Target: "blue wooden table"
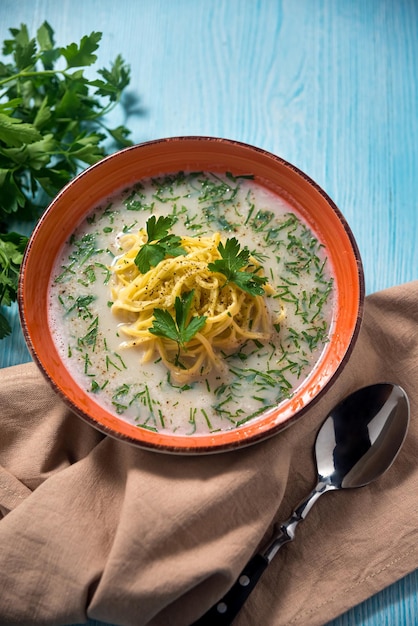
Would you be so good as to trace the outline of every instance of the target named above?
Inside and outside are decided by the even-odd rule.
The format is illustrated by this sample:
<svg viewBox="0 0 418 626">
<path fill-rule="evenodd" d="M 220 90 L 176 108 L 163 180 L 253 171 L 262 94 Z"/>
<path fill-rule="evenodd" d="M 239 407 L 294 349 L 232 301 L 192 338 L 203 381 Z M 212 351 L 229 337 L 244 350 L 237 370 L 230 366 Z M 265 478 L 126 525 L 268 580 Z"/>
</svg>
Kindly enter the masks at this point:
<svg viewBox="0 0 418 626">
<path fill-rule="evenodd" d="M 137 109 L 127 120 L 115 118 L 115 122 L 128 124 L 135 143 L 167 136 L 196 134 L 227 137 L 256 145 L 289 160 L 317 181 L 336 202 L 351 226 L 361 251 L 365 270 L 367 293 L 418 278 L 418 1 L 406 0 L 126 0 L 122 3 L 111 0 L 0 0 L 0 40 L 7 38 L 9 28 L 26 23 L 33 34 L 46 18 L 55 30 L 57 44 L 66 45 L 93 31 L 103 32 L 97 67 L 107 66 L 120 52 L 133 70 L 129 90 L 139 101 Z M 332 626 L 399 624 L 418 624 L 418 574 L 413 573 L 334 621 Z M 13 326 L 13 336 L 0 342 L 0 368 L 30 360 L 20 330 L 16 310 L 6 311 Z"/>
</svg>

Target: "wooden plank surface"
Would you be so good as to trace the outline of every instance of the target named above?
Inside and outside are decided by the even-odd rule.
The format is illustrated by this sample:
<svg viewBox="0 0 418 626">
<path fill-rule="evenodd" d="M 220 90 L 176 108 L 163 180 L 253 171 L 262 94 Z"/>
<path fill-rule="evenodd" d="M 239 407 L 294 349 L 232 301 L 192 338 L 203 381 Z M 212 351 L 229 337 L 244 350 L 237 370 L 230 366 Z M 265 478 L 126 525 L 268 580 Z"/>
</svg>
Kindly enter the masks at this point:
<svg viewBox="0 0 418 626">
<path fill-rule="evenodd" d="M 125 120 L 119 111 L 113 118 L 130 126 L 135 143 L 166 136 L 199 134 L 226 137 L 254 144 L 286 159 L 310 175 L 333 198 L 351 225 L 363 258 L 368 293 L 418 278 L 418 203 L 416 198 L 418 171 L 418 2 L 411 0 L 128 0 L 122 3 L 109 0 L 0 0 L 0 39 L 6 39 L 9 28 L 25 23 L 33 33 L 46 18 L 55 30 L 57 43 L 65 45 L 94 30 L 103 32 L 97 67 L 103 67 L 120 52 L 133 69 L 129 91 L 136 100 L 133 113 Z M 418 624 L 418 575 L 414 573 L 334 621 L 332 626 L 398 624 Z M 0 368 L 30 360 L 19 327 L 16 307 L 8 313 L 14 328 L 12 337 L 0 342 Z"/>
</svg>

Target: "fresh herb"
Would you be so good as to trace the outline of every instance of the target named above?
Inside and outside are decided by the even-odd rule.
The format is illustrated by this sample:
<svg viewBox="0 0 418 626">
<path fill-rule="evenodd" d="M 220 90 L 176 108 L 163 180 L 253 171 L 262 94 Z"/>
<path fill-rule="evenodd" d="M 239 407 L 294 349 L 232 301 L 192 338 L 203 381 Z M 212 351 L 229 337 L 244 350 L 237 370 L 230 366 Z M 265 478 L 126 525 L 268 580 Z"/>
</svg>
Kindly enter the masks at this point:
<svg viewBox="0 0 418 626">
<path fill-rule="evenodd" d="M 206 177 L 201 180 L 201 191 L 199 199 L 200 202 L 209 202 L 213 205 L 228 203 L 232 203 L 236 199 L 239 189 L 239 184 L 234 187 L 214 174 L 213 174 L 211 179 Z"/>
<path fill-rule="evenodd" d="M 225 217 L 226 210 L 230 207 L 236 210 L 236 200 L 240 189 L 240 185 L 236 178 L 229 174 L 229 181 L 224 180 L 215 174 L 211 174 L 210 177 L 204 176 L 203 178 L 201 174 L 197 174 L 198 196 L 198 201 L 202 208 L 202 210 L 208 224 L 216 224 L 220 230 L 229 231 L 235 231 L 239 224 L 232 222 Z M 235 185 L 230 184 L 234 181 Z"/>
<path fill-rule="evenodd" d="M 178 345 L 178 351 L 175 363 L 180 366 L 179 359 L 180 349 L 185 347 L 185 346 L 205 324 L 207 316 L 194 316 L 190 318 L 190 310 L 193 299 L 194 291 L 183 294 L 182 298 L 176 297 L 175 302 L 175 320 L 168 310 L 158 309 L 154 309 L 154 317 L 153 326 L 148 330 L 153 334 L 157 336 L 166 338 L 176 342 Z"/>
<path fill-rule="evenodd" d="M 77 240 L 73 235 L 70 239 L 70 243 L 74 247 L 68 257 L 70 263 L 61 267 L 62 271 L 55 279 L 56 283 L 64 282 L 75 274 L 75 268 L 80 267 L 80 268 L 93 256 L 103 251 L 96 247 L 96 236 L 92 233 L 87 233 Z M 92 276 L 90 271 L 90 276 L 86 275 L 86 278 L 90 278 L 90 282 L 92 282 Z M 94 266 L 89 265 L 90 269 Z"/>
<path fill-rule="evenodd" d="M 12 232 L 7 234 L 0 234 L 0 305 L 10 306 L 16 299 L 17 295 L 18 281 L 19 271 L 27 238 L 17 233 Z M 4 315 L 0 312 L 0 339 L 5 337 L 11 334 L 11 327 L 8 321 Z"/>
<path fill-rule="evenodd" d="M 156 178 L 151 179 L 156 190 L 153 197 L 164 203 L 170 201 L 177 201 L 180 197 L 174 188 L 183 185 L 187 180 L 185 173 L 182 170 L 174 174 L 169 174 Z"/>
<path fill-rule="evenodd" d="M 99 323 L 99 319 L 97 315 L 93 322 L 89 326 L 87 330 L 86 334 L 78 339 L 78 346 L 81 348 L 86 348 L 90 347 L 94 351 L 95 351 L 98 335 Z"/>
<path fill-rule="evenodd" d="M 191 425 L 192 429 L 187 433 L 185 433 L 189 436 L 195 434 L 197 427 L 196 420 L 196 416 L 197 408 L 195 407 L 190 407 L 189 414 L 189 424 Z"/>
<path fill-rule="evenodd" d="M 97 297 L 94 295 L 91 294 L 87 295 L 81 295 L 75 298 L 72 296 L 68 296 L 68 304 L 65 303 L 63 297 L 60 296 L 59 300 L 65 309 L 65 315 L 68 315 L 74 312 L 77 312 L 77 316 L 82 319 L 87 320 L 93 318 L 93 315 L 89 307 L 95 301 Z"/>
<path fill-rule="evenodd" d="M 95 262 L 95 266 L 100 269 L 102 270 L 103 276 L 103 284 L 106 285 L 109 283 L 111 276 L 111 272 L 108 266 L 104 265 L 104 264 L 99 262 Z"/>
<path fill-rule="evenodd" d="M 155 267 L 167 256 L 174 256 L 186 255 L 186 251 L 181 246 L 181 238 L 168 232 L 173 223 L 173 218 L 169 216 L 164 217 L 160 216 L 157 221 L 156 216 L 151 216 L 146 223 L 147 238 L 147 243 L 143 245 L 136 256 L 134 261 L 140 272 L 144 274 L 149 271 L 151 267 Z"/>
<path fill-rule="evenodd" d="M 85 268 L 81 274 L 82 278 L 78 278 L 77 282 L 82 285 L 86 287 L 88 287 L 88 286 L 96 281 L 96 276 L 95 272 L 94 265 L 90 264 Z"/>
<path fill-rule="evenodd" d="M 129 404 L 127 400 L 127 396 L 130 390 L 130 386 L 126 384 L 122 384 L 122 385 L 116 388 L 115 392 L 112 396 L 112 404 L 115 408 L 117 414 L 122 414 L 127 409 Z"/>
<path fill-rule="evenodd" d="M 93 379 L 91 382 L 91 386 L 90 391 L 93 393 L 98 393 L 101 389 L 100 385 L 98 384 L 96 380 Z"/>
<path fill-rule="evenodd" d="M 127 210 L 132 211 L 152 211 L 154 206 L 154 202 L 148 203 L 144 202 L 145 198 L 146 198 L 145 194 L 141 192 L 137 187 L 123 202 Z"/>
<path fill-rule="evenodd" d="M 247 248 L 240 249 L 240 245 L 236 238 L 231 238 L 226 240 L 225 245 L 220 242 L 218 248 L 222 258 L 208 264 L 208 269 L 213 272 L 222 273 L 227 279 L 225 285 L 232 282 L 244 291 L 254 296 L 264 294 L 263 285 L 267 282 L 267 278 L 259 276 L 256 272 L 261 268 L 257 267 L 255 271 L 247 271 L 249 265 L 250 253 Z"/>
<path fill-rule="evenodd" d="M 102 34 L 97 31 L 85 36 L 79 42 L 62 47 L 55 44 L 53 28 L 45 21 L 32 39 L 25 24 L 9 29 L 11 37 L 3 41 L 2 54 L 11 58 L 10 62 L 0 62 L 0 234 L 1 242 L 0 269 L 1 282 L 0 293 L 0 306 L 9 306 L 16 296 L 15 281 L 22 259 L 22 249 L 25 239 L 23 235 L 7 231 L 11 221 L 35 222 L 52 197 L 84 167 L 100 160 L 109 150 L 109 146 L 120 148 L 131 144 L 126 126 L 111 128 L 106 125 L 106 116 L 121 100 L 122 95 L 130 80 L 130 69 L 119 54 L 110 67 L 97 70 L 99 77 L 94 80 L 85 77 L 84 70 L 94 64 Z M 10 325 L 0 316 L 0 339 L 10 334 Z"/>
<path fill-rule="evenodd" d="M 165 428 L 165 421 L 161 409 L 157 407 L 157 415 L 153 407 L 160 404 L 160 402 L 151 396 L 149 388 L 147 384 L 142 385 L 143 389 L 135 394 L 134 399 L 136 405 L 139 409 L 139 413 L 135 419 L 138 426 L 145 428 L 154 432 L 158 432 L 160 428 Z M 142 416 L 143 410 L 148 411 L 148 415 L 144 421 Z M 130 405 L 134 402 L 131 400 Z"/>
<path fill-rule="evenodd" d="M 122 369 L 127 369 L 127 367 L 122 358 L 119 354 L 115 352 L 113 355 L 118 360 L 118 364 L 108 356 L 110 355 L 106 355 L 106 370 L 109 371 L 109 368 L 112 367 L 118 371 L 122 371 Z"/>
</svg>

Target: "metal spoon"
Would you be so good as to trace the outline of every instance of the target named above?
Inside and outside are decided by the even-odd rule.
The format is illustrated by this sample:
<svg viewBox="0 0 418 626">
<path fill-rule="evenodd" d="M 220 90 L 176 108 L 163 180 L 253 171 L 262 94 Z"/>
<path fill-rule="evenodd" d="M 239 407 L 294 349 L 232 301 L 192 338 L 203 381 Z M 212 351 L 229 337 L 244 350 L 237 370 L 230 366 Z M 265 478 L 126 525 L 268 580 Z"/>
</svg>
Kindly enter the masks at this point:
<svg viewBox="0 0 418 626">
<path fill-rule="evenodd" d="M 269 544 L 249 561 L 232 587 L 221 600 L 199 619 L 192 626 L 225 626 L 232 623 L 264 571 L 282 546 L 294 539 L 297 525 L 305 518 L 313 505 L 321 495 L 329 491 L 364 486 L 382 475 L 393 463 L 405 439 L 409 422 L 409 401 L 403 389 L 396 385 L 388 384 L 375 384 L 361 389 L 350 395 L 333 409 L 323 424 L 317 436 L 315 450 L 318 474 L 318 481 L 316 486 L 294 511 L 287 521 L 276 526 L 274 534 Z"/>
</svg>

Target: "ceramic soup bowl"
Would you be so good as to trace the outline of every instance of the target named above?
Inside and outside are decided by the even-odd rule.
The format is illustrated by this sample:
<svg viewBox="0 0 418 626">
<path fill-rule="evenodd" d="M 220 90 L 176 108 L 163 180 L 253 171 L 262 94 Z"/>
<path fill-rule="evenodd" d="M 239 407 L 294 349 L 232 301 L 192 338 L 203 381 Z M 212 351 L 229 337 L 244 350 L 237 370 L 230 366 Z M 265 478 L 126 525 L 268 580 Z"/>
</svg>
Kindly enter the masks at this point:
<svg viewBox="0 0 418 626">
<path fill-rule="evenodd" d="M 51 385 L 75 414 L 108 435 L 146 449 L 179 454 L 202 454 L 234 449 L 261 441 L 294 423 L 323 395 L 341 373 L 357 338 L 362 316 L 364 293 L 362 264 L 353 235 L 338 207 L 314 181 L 283 159 L 256 147 L 230 140 L 206 137 L 179 137 L 153 141 L 127 148 L 106 158 L 81 173 L 59 193 L 42 216 L 29 241 L 22 265 L 18 298 L 22 327 L 32 356 Z M 51 294 L 59 265 L 69 267 L 61 259 L 65 247 L 83 223 L 94 223 L 93 213 L 107 216 L 100 229 L 114 239 L 112 211 L 106 210 L 110 197 L 125 193 L 125 206 L 133 189 L 137 196 L 125 223 L 124 234 L 145 229 L 152 215 L 158 218 L 158 203 L 195 236 L 206 236 L 204 225 L 194 234 L 193 194 L 200 201 L 208 188 L 219 190 L 214 181 L 229 195 L 225 208 L 218 196 L 207 197 L 203 212 L 208 230 L 219 230 L 224 242 L 251 232 L 255 242 L 251 254 L 261 263 L 284 263 L 272 278 L 269 295 L 276 317 L 271 323 L 273 335 L 264 343 L 249 338 L 232 353 L 217 344 L 217 358 L 223 365 L 209 380 L 206 374 L 187 382 L 180 356 L 176 368 L 182 384 L 174 382 L 156 355 L 144 364 L 140 348 L 134 346 L 126 362 L 124 349 L 109 348 L 105 338 L 101 348 L 92 334 L 96 320 L 104 313 L 112 333 L 124 342 L 121 318 L 113 317 L 110 262 L 93 256 L 86 266 L 94 277 L 107 275 L 103 304 L 92 294 L 94 285 L 86 285 L 87 268 L 73 278 L 83 291 L 68 291 L 62 275 L 62 292 L 54 288 L 64 307 L 63 317 L 85 325 L 78 339 L 69 339 L 51 316 Z M 178 172 L 190 174 L 191 193 L 172 191 L 161 200 L 160 185 L 145 209 L 138 181 L 153 180 L 178 185 Z M 106 369 L 112 370 L 112 378 L 102 378 L 83 350 L 87 347 L 103 359 L 107 349 Z M 251 185 L 266 191 L 266 206 L 249 201 Z M 296 257 L 291 257 L 297 244 L 297 227 L 311 234 Z M 70 363 L 73 355 L 85 360 L 84 371 L 74 372 Z M 101 399 L 119 369 L 119 377 L 106 402 Z M 231 193 L 241 182 L 246 195 L 235 201 Z M 308 368 L 301 367 L 311 358 L 305 341 L 316 345 Z M 299 270 L 312 277 L 310 285 L 301 282 Z M 327 300 L 328 319 L 322 319 L 322 304 Z M 148 376 L 149 384 L 135 380 L 138 373 Z M 193 361 L 193 351 L 185 347 L 184 358 Z M 268 360 L 247 361 L 254 352 Z M 305 325 L 296 333 L 294 323 L 303 318 Z M 290 371 L 294 382 L 286 388 L 285 378 Z M 312 265 L 311 244 L 319 252 Z M 159 382 L 153 393 L 148 395 L 150 385 Z M 259 397 L 266 387 L 269 400 Z M 157 245 L 162 235 L 150 237 Z M 244 398 L 248 386 L 251 402 Z M 210 173 L 210 185 L 202 173 Z M 296 214 L 298 227 L 291 221 Z M 127 406 L 136 408 L 124 413 Z"/>
</svg>

